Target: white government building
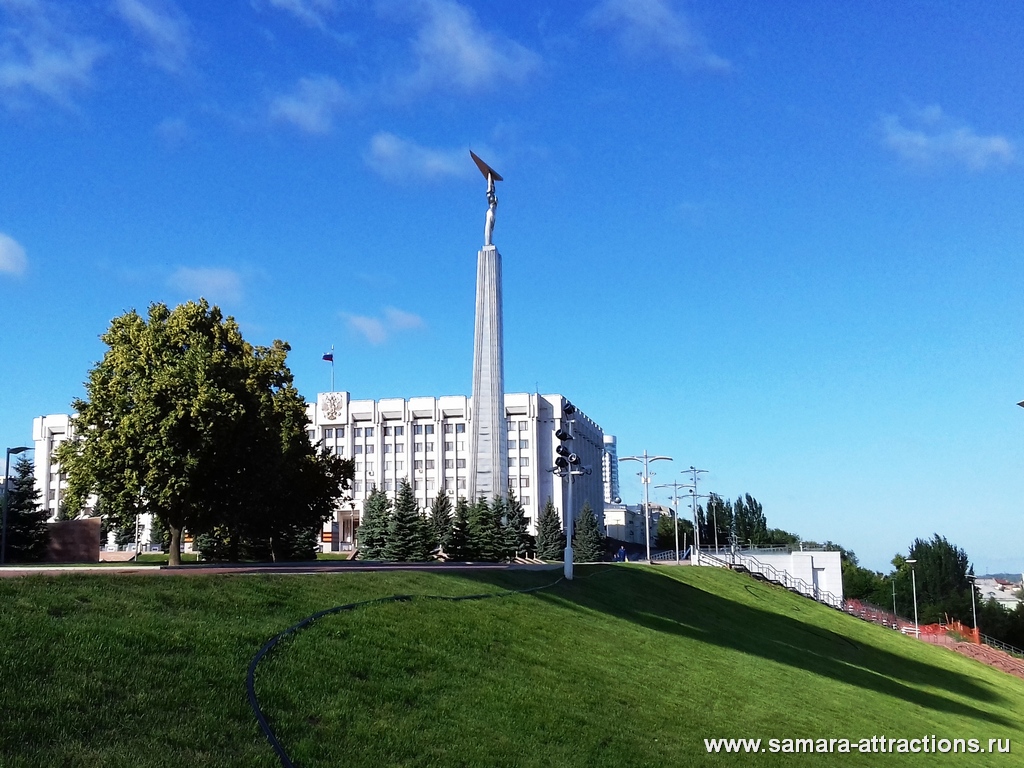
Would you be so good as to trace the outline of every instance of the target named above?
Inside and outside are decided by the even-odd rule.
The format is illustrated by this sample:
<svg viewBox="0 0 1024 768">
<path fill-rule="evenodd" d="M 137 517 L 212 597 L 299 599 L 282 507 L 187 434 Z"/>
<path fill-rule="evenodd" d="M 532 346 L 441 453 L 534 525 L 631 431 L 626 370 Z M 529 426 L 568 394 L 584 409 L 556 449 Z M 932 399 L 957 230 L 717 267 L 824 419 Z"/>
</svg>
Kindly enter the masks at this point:
<svg viewBox="0 0 1024 768">
<path fill-rule="evenodd" d="M 374 485 L 393 498 L 401 480 L 409 479 L 421 509 L 427 510 L 441 489 L 455 501 L 466 494 L 471 467 L 468 432 L 471 399 L 465 396 L 419 397 L 354 400 L 344 391 L 319 394 L 316 402 L 307 404 L 308 437 L 334 454 L 355 460 L 355 475 L 350 498 L 341 504 L 333 520 L 324 525 L 321 542 L 324 551 L 350 550 L 354 545 L 354 535 L 365 501 Z M 573 439 L 568 445 L 592 473 L 575 477 L 573 505 L 577 513 L 589 502 L 603 528 L 604 497 L 610 492 L 604 470 L 609 466 L 605 449 L 609 439 L 598 425 L 578 409 L 570 418 L 563 413 L 568 400 L 559 394 L 506 393 L 504 398 L 508 464 L 508 484 L 522 502 L 532 533 L 536 534 L 538 514 L 549 498 L 564 521 L 568 493 L 567 482 L 549 471 L 554 465 L 557 429 L 571 430 Z M 55 414 L 34 418 L 33 435 L 36 450 L 35 475 L 41 503 L 55 520 L 66 486 L 66 478 L 53 456 L 58 444 L 74 435 L 68 414 Z M 148 518 L 141 539 L 148 541 Z"/>
</svg>

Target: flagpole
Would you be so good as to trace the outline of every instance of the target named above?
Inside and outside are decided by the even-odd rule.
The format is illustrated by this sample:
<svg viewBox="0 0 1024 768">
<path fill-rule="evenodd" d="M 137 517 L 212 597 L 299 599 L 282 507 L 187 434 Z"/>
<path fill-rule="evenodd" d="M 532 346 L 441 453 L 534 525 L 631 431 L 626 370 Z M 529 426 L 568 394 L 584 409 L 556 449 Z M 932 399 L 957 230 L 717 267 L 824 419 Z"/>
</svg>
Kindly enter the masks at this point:
<svg viewBox="0 0 1024 768">
<path fill-rule="evenodd" d="M 335 392 L 334 364 L 334 346 L 332 343 L 331 352 L 331 392 Z"/>
</svg>

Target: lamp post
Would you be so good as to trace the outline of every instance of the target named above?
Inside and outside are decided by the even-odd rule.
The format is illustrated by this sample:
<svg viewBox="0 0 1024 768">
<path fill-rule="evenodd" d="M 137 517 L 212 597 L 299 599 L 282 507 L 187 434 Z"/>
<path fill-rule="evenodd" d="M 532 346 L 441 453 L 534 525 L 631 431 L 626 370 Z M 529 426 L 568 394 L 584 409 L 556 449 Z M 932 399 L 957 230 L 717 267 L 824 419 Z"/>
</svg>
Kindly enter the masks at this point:
<svg viewBox="0 0 1024 768">
<path fill-rule="evenodd" d="M 973 624 L 976 643 L 980 643 L 980 638 L 978 630 L 978 626 L 976 610 L 975 592 L 976 584 L 976 575 L 970 574 L 967 576 L 971 583 L 972 609 Z"/>
<path fill-rule="evenodd" d="M 663 456 L 649 456 L 645 448 L 643 455 L 641 456 L 620 457 L 618 461 L 633 461 L 642 462 L 643 466 L 643 471 L 640 475 L 644 486 L 645 510 L 645 527 L 646 549 L 647 560 L 649 564 L 651 560 L 650 553 L 650 526 L 649 503 L 649 486 L 651 474 L 649 471 L 649 463 L 654 461 L 663 460 L 672 461 L 671 457 Z"/>
<path fill-rule="evenodd" d="M 912 583 L 914 607 L 915 625 L 915 636 L 919 638 L 919 630 L 918 613 L 916 593 L 916 571 L 913 566 L 918 561 L 915 559 L 908 559 L 904 561 L 912 566 Z"/>
<path fill-rule="evenodd" d="M 657 485 L 656 488 L 673 488 L 674 518 L 675 549 L 676 557 L 676 564 L 680 565 L 680 555 L 678 533 L 678 523 L 679 519 L 678 512 L 679 489 L 687 487 L 675 481 L 670 484 Z M 684 540 L 684 549 L 685 547 L 685 538 Z"/>
<path fill-rule="evenodd" d="M 28 445 L 6 449 L 6 459 L 3 491 L 2 518 L 0 538 L 0 565 L 4 564 L 6 560 L 7 522 L 9 502 L 9 488 L 10 458 L 12 454 L 16 455 L 32 449 Z"/>
<path fill-rule="evenodd" d="M 697 500 L 700 498 L 710 498 L 710 494 L 697 494 L 694 486 L 688 486 L 689 494 L 693 519 L 693 523 L 695 531 L 695 550 L 697 557 L 696 564 L 700 566 L 700 547 L 699 524 L 697 517 Z M 694 562 L 691 557 L 691 564 Z"/>
</svg>

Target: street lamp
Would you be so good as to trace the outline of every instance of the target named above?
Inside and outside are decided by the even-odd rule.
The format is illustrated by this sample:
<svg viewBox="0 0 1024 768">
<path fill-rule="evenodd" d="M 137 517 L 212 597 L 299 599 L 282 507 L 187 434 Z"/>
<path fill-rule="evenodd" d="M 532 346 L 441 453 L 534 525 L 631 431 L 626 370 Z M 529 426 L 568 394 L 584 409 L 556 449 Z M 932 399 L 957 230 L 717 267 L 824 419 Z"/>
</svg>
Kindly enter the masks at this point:
<svg viewBox="0 0 1024 768">
<path fill-rule="evenodd" d="M 0 538 L 0 565 L 4 565 L 6 554 L 7 526 L 8 507 L 9 505 L 10 460 L 11 454 L 16 455 L 32 449 L 27 446 L 20 446 L 22 447 L 6 448 L 6 460 L 3 491 L 2 518 Z"/>
<path fill-rule="evenodd" d="M 967 575 L 971 582 L 972 610 L 973 622 L 975 639 L 976 643 L 980 643 L 980 638 L 978 630 L 978 624 L 977 620 L 975 596 L 976 580 L 976 575 L 971 574 Z"/>
<path fill-rule="evenodd" d="M 918 561 L 915 559 L 908 559 L 904 561 L 912 566 L 912 582 L 914 606 L 915 624 L 915 636 L 919 638 L 920 637 L 919 632 L 918 613 L 916 593 L 916 571 L 913 566 Z"/>
<path fill-rule="evenodd" d="M 674 492 L 673 496 L 674 512 L 674 526 L 675 542 L 676 564 L 680 565 L 680 554 L 678 536 L 678 512 L 679 490 L 688 486 L 680 484 L 675 481 L 670 484 L 657 485 L 656 488 L 672 488 Z"/>
<path fill-rule="evenodd" d="M 700 547 L 699 524 L 697 517 L 697 499 L 702 498 L 710 498 L 710 494 L 697 494 L 694 486 L 687 485 L 685 487 L 689 488 L 689 494 L 695 534 L 696 565 L 700 565 Z M 694 563 L 693 557 L 690 564 Z"/>
<path fill-rule="evenodd" d="M 635 461 L 643 463 L 643 471 L 640 475 L 644 486 L 645 502 L 645 520 L 646 552 L 648 564 L 651 560 L 650 553 L 650 526 L 649 503 L 649 486 L 651 473 L 649 471 L 649 463 L 654 461 L 663 460 L 672 461 L 671 457 L 663 456 L 649 456 L 645 448 L 642 456 L 619 457 L 619 461 Z"/>
</svg>

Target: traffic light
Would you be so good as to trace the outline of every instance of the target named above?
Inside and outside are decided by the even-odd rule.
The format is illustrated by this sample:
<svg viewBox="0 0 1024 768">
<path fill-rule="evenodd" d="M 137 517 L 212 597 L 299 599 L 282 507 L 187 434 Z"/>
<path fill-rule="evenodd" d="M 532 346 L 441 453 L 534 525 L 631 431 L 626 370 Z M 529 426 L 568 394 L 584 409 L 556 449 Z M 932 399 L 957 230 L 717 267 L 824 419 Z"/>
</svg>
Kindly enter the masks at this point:
<svg viewBox="0 0 1024 768">
<path fill-rule="evenodd" d="M 555 431 L 555 436 L 560 442 L 555 448 L 556 457 L 554 461 L 555 465 L 555 471 L 562 473 L 566 473 L 574 469 L 580 462 L 580 457 L 564 444 L 572 441 L 572 435 L 560 428 Z M 566 414 L 575 412 L 575 408 L 571 404 L 567 404 L 565 408 Z"/>
</svg>

